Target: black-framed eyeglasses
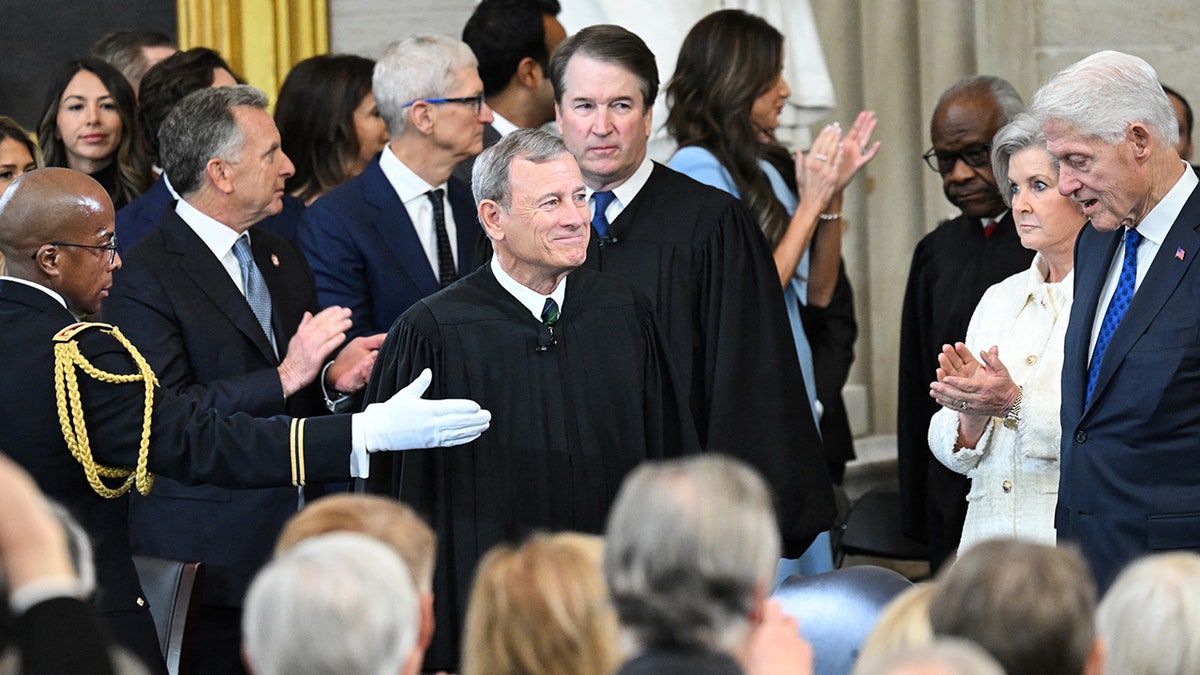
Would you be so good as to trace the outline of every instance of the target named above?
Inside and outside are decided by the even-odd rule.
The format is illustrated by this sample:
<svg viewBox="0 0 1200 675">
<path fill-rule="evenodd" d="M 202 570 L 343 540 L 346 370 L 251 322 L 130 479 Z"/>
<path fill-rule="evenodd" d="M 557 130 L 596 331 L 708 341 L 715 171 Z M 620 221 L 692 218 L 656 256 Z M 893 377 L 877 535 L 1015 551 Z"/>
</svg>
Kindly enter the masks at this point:
<svg viewBox="0 0 1200 675">
<path fill-rule="evenodd" d="M 972 168 L 982 168 L 988 166 L 990 162 L 990 144 L 972 144 L 957 152 L 941 152 L 931 149 L 921 156 L 930 168 L 942 175 L 950 173 L 959 159 Z"/>
<path fill-rule="evenodd" d="M 108 266 L 114 264 L 118 246 L 117 241 L 115 234 L 107 245 L 89 245 L 55 241 L 47 242 L 48 245 L 91 249 L 109 251 Z M 35 252 L 30 258 L 36 260 L 37 253 Z"/>
<path fill-rule="evenodd" d="M 432 104 L 452 103 L 456 103 L 474 106 L 474 111 L 477 116 L 480 112 L 485 98 L 483 93 L 474 96 L 466 97 L 440 98 L 428 98 L 416 99 L 403 105 L 404 108 L 410 107 L 415 104 L 421 102 Z"/>
</svg>

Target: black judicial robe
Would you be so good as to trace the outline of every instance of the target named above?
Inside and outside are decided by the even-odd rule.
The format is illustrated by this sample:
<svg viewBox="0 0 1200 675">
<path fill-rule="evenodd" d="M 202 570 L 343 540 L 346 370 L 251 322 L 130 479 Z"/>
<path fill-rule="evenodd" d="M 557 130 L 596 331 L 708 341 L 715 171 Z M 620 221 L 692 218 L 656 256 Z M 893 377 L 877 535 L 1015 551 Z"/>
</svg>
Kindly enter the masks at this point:
<svg viewBox="0 0 1200 675">
<path fill-rule="evenodd" d="M 455 669 L 459 640 L 476 562 L 496 543 L 518 541 L 536 529 L 602 532 L 609 507 L 625 475 L 643 459 L 670 457 L 699 451 L 685 399 L 667 362 L 650 302 L 618 278 L 581 269 L 569 274 L 561 316 L 554 330 L 557 343 L 539 352 L 548 335 L 539 321 L 500 285 L 486 265 L 446 289 L 416 303 L 395 322 L 383 346 L 366 392 L 366 401 L 386 400 L 428 366 L 434 377 L 426 398 L 471 398 L 492 412 L 491 427 L 476 441 L 462 446 L 373 456 L 367 490 L 398 497 L 428 519 L 439 537 L 434 589 L 437 628 L 424 670 Z"/>
<path fill-rule="evenodd" d="M 621 276 L 652 300 L 688 396 L 702 447 L 737 457 L 756 467 L 773 489 L 785 556 L 798 558 L 817 534 L 831 527 L 835 514 L 831 482 L 820 437 L 810 409 L 773 258 L 764 237 L 738 199 L 721 190 L 700 183 L 656 162 L 648 182 L 610 225 L 608 237 L 592 237 L 585 266 Z"/>
<path fill-rule="evenodd" d="M 905 533 L 928 544 L 933 571 L 958 547 L 966 514 L 969 479 L 950 470 L 932 457 L 927 441 L 930 418 L 941 407 L 928 395 L 930 382 L 936 380 L 937 356 L 944 344 L 965 340 L 970 317 L 987 288 L 1030 266 L 1034 252 L 1022 247 L 1010 212 L 1006 213 L 990 236 L 985 236 L 979 219 L 962 215 L 942 223 L 919 242 L 912 257 L 901 320 L 897 438 L 902 515 Z"/>
</svg>

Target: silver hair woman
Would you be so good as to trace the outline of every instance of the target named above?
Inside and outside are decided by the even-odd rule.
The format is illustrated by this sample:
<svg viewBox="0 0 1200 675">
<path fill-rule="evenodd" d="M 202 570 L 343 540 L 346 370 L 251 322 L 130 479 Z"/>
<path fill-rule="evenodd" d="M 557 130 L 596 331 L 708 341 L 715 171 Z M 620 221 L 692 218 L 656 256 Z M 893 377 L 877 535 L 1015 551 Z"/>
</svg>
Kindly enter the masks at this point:
<svg viewBox="0 0 1200 675">
<path fill-rule="evenodd" d="M 972 479 L 960 554 L 976 542 L 993 537 L 1015 537 L 1054 543 L 1053 519 L 1059 476 L 1059 411 L 1063 342 L 1072 300 L 1073 242 L 1086 221 L 1077 204 L 1057 191 L 1058 167 L 1046 148 L 1040 125 L 1029 114 L 1021 114 L 998 132 L 992 143 L 993 165 L 1005 202 L 1011 206 L 1022 245 L 1037 252 L 1031 267 L 987 289 L 974 313 L 964 342 L 944 346 L 930 394 L 943 408 L 931 420 L 928 437 L 931 450 L 944 465 Z"/>
<path fill-rule="evenodd" d="M 1099 605 L 1096 618 L 1097 631 L 1107 646 L 1105 672 L 1112 674 L 1138 673 L 1142 675 L 1200 675 L 1200 556 L 1192 552 L 1173 552 L 1149 556 L 1133 563 L 1120 574 Z"/>
</svg>

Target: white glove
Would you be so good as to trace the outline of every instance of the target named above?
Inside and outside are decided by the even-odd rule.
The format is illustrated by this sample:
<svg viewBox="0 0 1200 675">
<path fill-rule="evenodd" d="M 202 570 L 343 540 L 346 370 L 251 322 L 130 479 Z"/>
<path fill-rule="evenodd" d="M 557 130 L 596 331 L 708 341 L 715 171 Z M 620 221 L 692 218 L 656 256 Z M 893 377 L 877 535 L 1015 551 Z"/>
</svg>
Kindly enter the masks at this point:
<svg viewBox="0 0 1200 675">
<path fill-rule="evenodd" d="M 431 371 L 426 367 L 415 380 L 386 401 L 368 405 L 362 412 L 355 414 L 353 423 L 363 435 L 367 452 L 386 451 L 452 446 L 467 443 L 476 439 L 489 427 L 491 414 L 469 399 L 430 400 L 421 398 L 432 381 Z"/>
</svg>

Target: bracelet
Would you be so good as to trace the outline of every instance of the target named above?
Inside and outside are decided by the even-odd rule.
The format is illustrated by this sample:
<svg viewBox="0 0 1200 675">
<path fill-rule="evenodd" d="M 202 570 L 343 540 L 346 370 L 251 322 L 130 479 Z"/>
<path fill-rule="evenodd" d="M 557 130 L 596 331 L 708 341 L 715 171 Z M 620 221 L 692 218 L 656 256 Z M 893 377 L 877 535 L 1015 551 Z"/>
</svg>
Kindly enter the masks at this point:
<svg viewBox="0 0 1200 675">
<path fill-rule="evenodd" d="M 819 220 L 824 221 L 834 221 L 838 220 L 842 218 L 842 213 L 820 213 L 818 216 Z"/>
<path fill-rule="evenodd" d="M 1020 420 L 1020 412 L 1023 394 L 1023 387 L 1018 386 L 1018 394 L 1014 403 L 1007 413 L 1003 421 L 1005 428 L 1012 429 L 1016 429 Z"/>
</svg>

